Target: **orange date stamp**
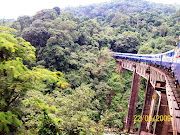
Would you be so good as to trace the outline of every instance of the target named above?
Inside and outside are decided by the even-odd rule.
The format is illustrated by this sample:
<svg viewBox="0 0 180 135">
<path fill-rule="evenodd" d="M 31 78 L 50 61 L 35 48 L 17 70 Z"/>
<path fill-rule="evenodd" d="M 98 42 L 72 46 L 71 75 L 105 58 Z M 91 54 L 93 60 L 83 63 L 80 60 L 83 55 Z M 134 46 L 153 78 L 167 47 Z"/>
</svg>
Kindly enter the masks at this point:
<svg viewBox="0 0 180 135">
<path fill-rule="evenodd" d="M 134 121 L 140 121 L 140 122 L 144 120 L 145 121 L 155 121 L 159 122 L 160 120 L 160 122 L 165 121 L 171 121 L 171 116 L 169 115 L 153 115 L 155 116 L 147 115 L 142 115 L 144 116 L 138 115 L 134 115 Z"/>
</svg>

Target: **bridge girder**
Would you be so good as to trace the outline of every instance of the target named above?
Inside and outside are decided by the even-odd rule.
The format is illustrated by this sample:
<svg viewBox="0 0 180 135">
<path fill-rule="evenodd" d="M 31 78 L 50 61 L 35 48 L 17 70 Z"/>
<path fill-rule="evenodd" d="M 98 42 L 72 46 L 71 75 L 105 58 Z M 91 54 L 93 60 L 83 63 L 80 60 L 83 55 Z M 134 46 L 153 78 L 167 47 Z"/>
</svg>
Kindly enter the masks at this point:
<svg viewBox="0 0 180 135">
<path fill-rule="evenodd" d="M 132 85 L 130 98 L 128 107 L 127 115 L 125 123 L 124 130 L 128 132 L 132 132 L 134 119 L 133 118 L 135 114 L 135 110 L 134 107 L 131 108 L 132 105 L 136 105 L 137 101 L 135 100 L 138 98 L 138 94 L 134 95 L 134 98 L 132 98 L 134 91 L 138 92 L 139 90 L 135 89 L 135 91 L 133 87 L 137 85 L 137 89 L 139 85 L 134 83 L 140 83 L 135 81 L 134 80 L 137 76 L 141 76 L 147 79 L 147 85 L 145 99 L 142 112 L 141 117 L 143 117 L 143 115 L 153 115 L 154 110 L 155 102 L 153 102 L 154 98 L 152 98 L 157 92 L 161 99 L 159 102 L 159 108 L 161 111 L 156 115 L 169 115 L 169 113 L 171 117 L 171 121 L 170 123 L 166 122 L 164 122 L 164 126 L 162 129 L 162 123 L 160 124 L 157 122 L 155 125 L 154 134 L 156 133 L 164 135 L 166 131 L 167 132 L 171 132 L 174 134 L 172 135 L 177 135 L 180 131 L 180 111 L 179 100 L 179 96 L 177 93 L 177 89 L 174 83 L 174 79 L 170 76 L 168 72 L 162 70 L 156 67 L 151 66 L 145 63 L 141 62 L 132 61 L 124 59 L 116 59 L 117 65 L 117 70 L 118 68 L 120 74 L 122 73 L 124 69 L 129 70 L 134 72 L 133 76 L 133 81 Z M 153 122 L 149 121 L 144 122 L 142 121 L 139 128 L 139 134 L 147 132 L 147 133 L 150 132 L 152 123 Z M 162 130 L 155 130 L 159 128 L 160 126 Z M 163 83 L 163 86 L 159 85 Z M 135 102 L 132 104 L 133 100 Z M 146 101 L 149 100 L 151 101 Z"/>
</svg>

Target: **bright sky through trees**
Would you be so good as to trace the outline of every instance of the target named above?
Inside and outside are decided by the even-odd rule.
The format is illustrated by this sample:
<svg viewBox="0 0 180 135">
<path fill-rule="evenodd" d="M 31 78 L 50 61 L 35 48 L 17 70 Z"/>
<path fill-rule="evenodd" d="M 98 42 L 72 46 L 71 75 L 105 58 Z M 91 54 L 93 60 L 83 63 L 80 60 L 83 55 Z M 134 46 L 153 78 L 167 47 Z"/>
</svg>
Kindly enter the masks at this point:
<svg viewBox="0 0 180 135">
<path fill-rule="evenodd" d="M 47 9 L 52 8 L 56 6 L 62 8 L 70 6 L 89 5 L 87 4 L 98 3 L 107 1 L 111 1 L 109 0 L 3 0 L 2 2 L 1 0 L 0 14 L 0 18 L 4 18 L 7 19 L 12 18 L 16 18 L 19 16 L 25 15 L 29 15 L 29 16 L 33 15 L 38 11 L 43 9 Z M 150 1 L 163 3 L 170 4 L 176 3 L 180 4 L 180 1 L 178 0 L 147 0 Z"/>
</svg>

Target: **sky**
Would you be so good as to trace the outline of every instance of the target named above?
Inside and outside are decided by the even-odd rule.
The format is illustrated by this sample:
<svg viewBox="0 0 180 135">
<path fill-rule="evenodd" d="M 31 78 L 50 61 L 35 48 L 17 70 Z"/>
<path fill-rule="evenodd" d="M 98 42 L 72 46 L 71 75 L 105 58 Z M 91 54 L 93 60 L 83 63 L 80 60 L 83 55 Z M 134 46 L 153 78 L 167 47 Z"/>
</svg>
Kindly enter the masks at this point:
<svg viewBox="0 0 180 135">
<path fill-rule="evenodd" d="M 27 15 L 31 16 L 35 14 L 36 12 L 41 10 L 44 9 L 50 9 L 57 6 L 61 8 L 64 8 L 70 6 L 75 6 L 92 4 L 97 3 L 106 2 L 111 0 L 1 0 L 0 5 L 1 3 L 0 10 L 0 18 L 8 19 L 12 18 L 17 19 L 18 16 Z M 160 3 L 168 4 L 172 4 L 176 3 L 180 4 L 180 0 L 147 0 L 150 1 Z"/>
</svg>

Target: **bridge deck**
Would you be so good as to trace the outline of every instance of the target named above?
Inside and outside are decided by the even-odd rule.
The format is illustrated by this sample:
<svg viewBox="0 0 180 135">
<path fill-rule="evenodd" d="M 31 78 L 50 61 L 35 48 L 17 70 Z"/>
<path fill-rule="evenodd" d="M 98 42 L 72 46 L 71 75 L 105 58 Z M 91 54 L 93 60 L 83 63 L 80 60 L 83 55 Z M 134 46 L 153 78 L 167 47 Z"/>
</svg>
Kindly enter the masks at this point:
<svg viewBox="0 0 180 135">
<path fill-rule="evenodd" d="M 170 73 L 160 68 L 156 67 L 155 67 L 144 62 L 139 62 L 123 59 L 116 59 L 117 63 L 117 67 L 120 71 L 120 72 L 124 69 L 131 70 L 129 71 L 134 71 L 134 68 L 136 68 L 136 73 L 145 78 L 146 79 L 148 79 L 150 76 L 150 82 L 153 87 L 161 93 L 165 93 L 167 97 L 168 104 L 169 110 L 170 116 L 171 114 L 171 119 L 173 134 L 177 134 L 180 133 L 180 89 L 179 85 L 175 84 L 175 80 Z M 160 82 L 166 84 L 162 87 L 161 87 L 156 84 L 160 83 Z"/>
</svg>

